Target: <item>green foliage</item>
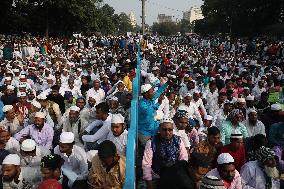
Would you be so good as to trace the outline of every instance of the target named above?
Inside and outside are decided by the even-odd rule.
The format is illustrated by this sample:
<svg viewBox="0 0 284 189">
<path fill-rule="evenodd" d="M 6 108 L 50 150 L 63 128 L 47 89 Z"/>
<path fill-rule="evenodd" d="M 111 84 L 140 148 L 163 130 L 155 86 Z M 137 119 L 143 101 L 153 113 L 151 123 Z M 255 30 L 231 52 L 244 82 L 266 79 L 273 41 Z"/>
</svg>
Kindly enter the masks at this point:
<svg viewBox="0 0 284 189">
<path fill-rule="evenodd" d="M 154 23 L 152 27 L 152 31 L 158 33 L 159 35 L 163 35 L 167 36 L 177 34 L 177 32 L 186 33 L 191 31 L 191 25 L 189 21 L 187 20 L 182 19 L 179 23 L 172 22 Z"/>
<path fill-rule="evenodd" d="M 204 0 L 204 4 L 202 7 L 202 11 L 204 16 L 203 20 L 196 21 L 195 26 L 195 31 L 205 33 L 230 33 L 234 35 L 254 35 L 266 33 L 265 27 L 272 26 L 279 23 L 279 18 L 282 4 L 281 3 L 282 0 Z"/>
<path fill-rule="evenodd" d="M 118 31 L 124 32 L 133 29 L 130 23 L 129 17 L 124 13 L 119 14 L 121 15 L 114 14 L 115 10 L 107 4 L 103 4 L 101 0 L 15 0 L 13 5 L 13 0 L 4 0 L 0 2 L 1 11 L 0 14 L 0 33 L 19 33 L 23 32 L 37 33 L 43 35 L 47 29 L 51 35 L 69 35 L 75 32 L 82 32 L 91 33 L 95 32 L 110 33 L 114 33 Z"/>
</svg>

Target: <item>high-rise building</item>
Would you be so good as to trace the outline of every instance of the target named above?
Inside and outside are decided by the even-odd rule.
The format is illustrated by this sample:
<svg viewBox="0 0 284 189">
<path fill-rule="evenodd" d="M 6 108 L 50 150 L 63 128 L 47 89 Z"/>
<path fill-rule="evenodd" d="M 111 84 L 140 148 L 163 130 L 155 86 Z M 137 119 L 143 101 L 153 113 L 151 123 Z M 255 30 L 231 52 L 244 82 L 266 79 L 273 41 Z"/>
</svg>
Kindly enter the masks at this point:
<svg viewBox="0 0 284 189">
<path fill-rule="evenodd" d="M 183 19 L 189 21 L 190 21 L 190 11 L 187 11 L 183 12 Z"/>
<path fill-rule="evenodd" d="M 163 14 L 158 14 L 158 19 L 157 17 L 158 23 L 170 22 L 174 22 L 172 20 L 172 16 L 170 16 Z"/>
<path fill-rule="evenodd" d="M 133 11 L 131 11 L 129 15 L 130 22 L 133 27 L 137 26 L 135 25 L 137 24 L 135 15 Z"/>
<path fill-rule="evenodd" d="M 203 19 L 204 17 L 202 13 L 202 11 L 200 7 L 198 7 L 194 6 L 193 8 L 192 6 L 189 12 L 190 12 L 189 20 L 191 24 L 193 21 Z"/>
</svg>

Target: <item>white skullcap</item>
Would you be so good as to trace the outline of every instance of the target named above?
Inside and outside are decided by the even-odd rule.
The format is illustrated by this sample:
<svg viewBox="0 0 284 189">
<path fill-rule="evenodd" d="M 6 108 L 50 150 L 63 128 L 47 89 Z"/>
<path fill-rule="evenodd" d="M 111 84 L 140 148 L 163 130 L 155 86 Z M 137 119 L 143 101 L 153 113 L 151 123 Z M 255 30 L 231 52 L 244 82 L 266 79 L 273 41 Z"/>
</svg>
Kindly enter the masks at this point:
<svg viewBox="0 0 284 189">
<path fill-rule="evenodd" d="M 60 136 L 60 143 L 65 143 L 69 144 L 74 142 L 75 138 L 74 134 L 71 132 L 62 132 Z"/>
<path fill-rule="evenodd" d="M 26 88 L 27 87 L 26 83 L 20 83 L 19 88 Z"/>
<path fill-rule="evenodd" d="M 247 99 L 245 100 L 252 101 L 254 100 L 254 96 L 249 95 L 245 98 Z"/>
<path fill-rule="evenodd" d="M 142 94 L 148 92 L 152 87 L 152 85 L 150 84 L 145 84 L 141 86 L 141 92 Z"/>
<path fill-rule="evenodd" d="M 127 59 L 126 62 L 130 63 L 132 61 L 129 59 Z"/>
<path fill-rule="evenodd" d="M 253 108 L 251 108 L 247 110 L 247 114 L 254 113 L 252 112 L 257 113 L 257 111 Z"/>
<path fill-rule="evenodd" d="M 10 85 L 8 85 L 7 88 L 9 90 L 14 90 L 16 88 L 14 86 Z"/>
<path fill-rule="evenodd" d="M 70 109 L 70 111 L 74 111 L 79 112 L 80 110 L 80 108 L 76 106 L 71 106 Z"/>
<path fill-rule="evenodd" d="M 192 94 L 191 93 L 187 93 L 183 96 L 186 97 L 192 97 Z"/>
<path fill-rule="evenodd" d="M 21 79 L 27 78 L 26 77 L 26 76 L 22 74 L 18 77 Z"/>
<path fill-rule="evenodd" d="M 77 71 L 81 72 L 83 70 L 81 68 L 77 68 Z"/>
<path fill-rule="evenodd" d="M 19 92 L 17 95 L 17 97 L 22 97 L 27 96 L 25 92 Z"/>
<path fill-rule="evenodd" d="M 195 90 L 194 93 L 200 93 L 200 91 L 199 90 Z"/>
<path fill-rule="evenodd" d="M 36 112 L 35 115 L 35 117 L 44 119 L 45 118 L 45 114 L 42 112 Z"/>
<path fill-rule="evenodd" d="M 205 115 L 204 118 L 204 120 L 207 120 L 212 121 L 213 119 L 214 118 L 210 115 Z"/>
<path fill-rule="evenodd" d="M 174 123 L 172 119 L 170 118 L 164 118 L 159 122 L 162 123 L 172 123 L 173 124 Z"/>
<path fill-rule="evenodd" d="M 113 114 L 112 116 L 111 123 L 115 124 L 120 123 L 124 123 L 125 119 L 121 114 Z"/>
<path fill-rule="evenodd" d="M 10 77 L 7 77 L 3 78 L 7 81 L 9 81 L 13 79 Z"/>
<path fill-rule="evenodd" d="M 242 139 L 243 137 L 242 133 L 240 131 L 236 130 L 234 131 L 232 131 L 230 138 L 237 139 Z"/>
<path fill-rule="evenodd" d="M 29 152 L 35 150 L 36 146 L 36 144 L 34 140 L 30 139 L 27 139 L 23 141 L 21 145 L 21 150 L 24 151 Z"/>
<path fill-rule="evenodd" d="M 31 106 L 32 105 L 37 108 L 40 109 L 41 107 L 41 105 L 38 101 L 34 100 L 31 102 Z"/>
<path fill-rule="evenodd" d="M 155 71 L 160 69 L 156 66 L 152 68 L 152 71 Z"/>
<path fill-rule="evenodd" d="M 118 98 L 115 96 L 113 96 L 108 100 L 113 101 L 118 101 Z"/>
<path fill-rule="evenodd" d="M 13 72 L 16 73 L 20 72 L 20 70 L 18 69 L 13 69 Z"/>
<path fill-rule="evenodd" d="M 37 99 L 42 100 L 46 100 L 47 99 L 47 95 L 44 93 L 42 93 L 38 95 L 37 98 Z"/>
<path fill-rule="evenodd" d="M 249 87 L 244 87 L 244 90 L 249 90 Z"/>
<path fill-rule="evenodd" d="M 225 164 L 234 163 L 234 158 L 228 153 L 223 153 L 219 155 L 217 159 L 218 166 L 219 165 Z"/>
<path fill-rule="evenodd" d="M 6 156 L 2 163 L 2 165 L 18 165 L 16 166 L 20 165 L 20 157 L 16 154 L 10 154 Z"/>
<path fill-rule="evenodd" d="M 278 104 L 272 104 L 271 106 L 271 110 L 276 111 L 277 111 L 281 110 L 281 106 Z"/>
<path fill-rule="evenodd" d="M 4 114 L 5 113 L 13 109 L 13 106 L 11 105 L 5 105 L 2 110 L 3 110 Z"/>
<path fill-rule="evenodd" d="M 239 103 L 245 103 L 246 102 L 245 98 L 238 98 L 237 101 Z"/>
</svg>

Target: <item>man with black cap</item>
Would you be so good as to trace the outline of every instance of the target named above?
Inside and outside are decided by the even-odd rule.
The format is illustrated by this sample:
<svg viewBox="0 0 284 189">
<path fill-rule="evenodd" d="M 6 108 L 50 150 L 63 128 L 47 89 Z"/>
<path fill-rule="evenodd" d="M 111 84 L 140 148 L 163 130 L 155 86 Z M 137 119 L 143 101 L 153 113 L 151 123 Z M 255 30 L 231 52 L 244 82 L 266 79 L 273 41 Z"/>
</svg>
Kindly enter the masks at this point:
<svg viewBox="0 0 284 189">
<path fill-rule="evenodd" d="M 199 188 L 198 186 L 198 182 L 202 179 L 209 170 L 210 164 L 206 157 L 203 154 L 193 153 L 188 163 L 186 160 L 179 161 L 174 165 L 170 168 L 165 171 L 160 177 L 158 188 L 165 189 L 195 189 Z"/>
<path fill-rule="evenodd" d="M 117 154 L 117 151 L 114 143 L 108 140 L 103 141 L 105 142 L 100 143 L 98 151 L 98 155 L 95 156 L 92 161 L 92 166 L 89 172 L 89 178 L 88 176 L 89 185 L 90 189 L 103 188 L 122 188 L 124 184 L 125 176 L 125 171 L 126 161 L 124 156 L 120 155 Z"/>
</svg>

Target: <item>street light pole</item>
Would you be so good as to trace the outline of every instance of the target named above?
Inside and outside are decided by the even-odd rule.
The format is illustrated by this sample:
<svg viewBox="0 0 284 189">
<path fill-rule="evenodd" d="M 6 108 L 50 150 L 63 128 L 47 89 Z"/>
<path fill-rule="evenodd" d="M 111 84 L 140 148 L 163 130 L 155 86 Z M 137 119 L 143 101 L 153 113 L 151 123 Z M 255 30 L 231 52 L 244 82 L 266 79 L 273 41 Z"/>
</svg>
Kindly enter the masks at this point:
<svg viewBox="0 0 284 189">
<path fill-rule="evenodd" d="M 142 2 L 142 33 L 144 36 L 145 32 L 145 1 L 147 0 L 141 0 Z"/>
</svg>

